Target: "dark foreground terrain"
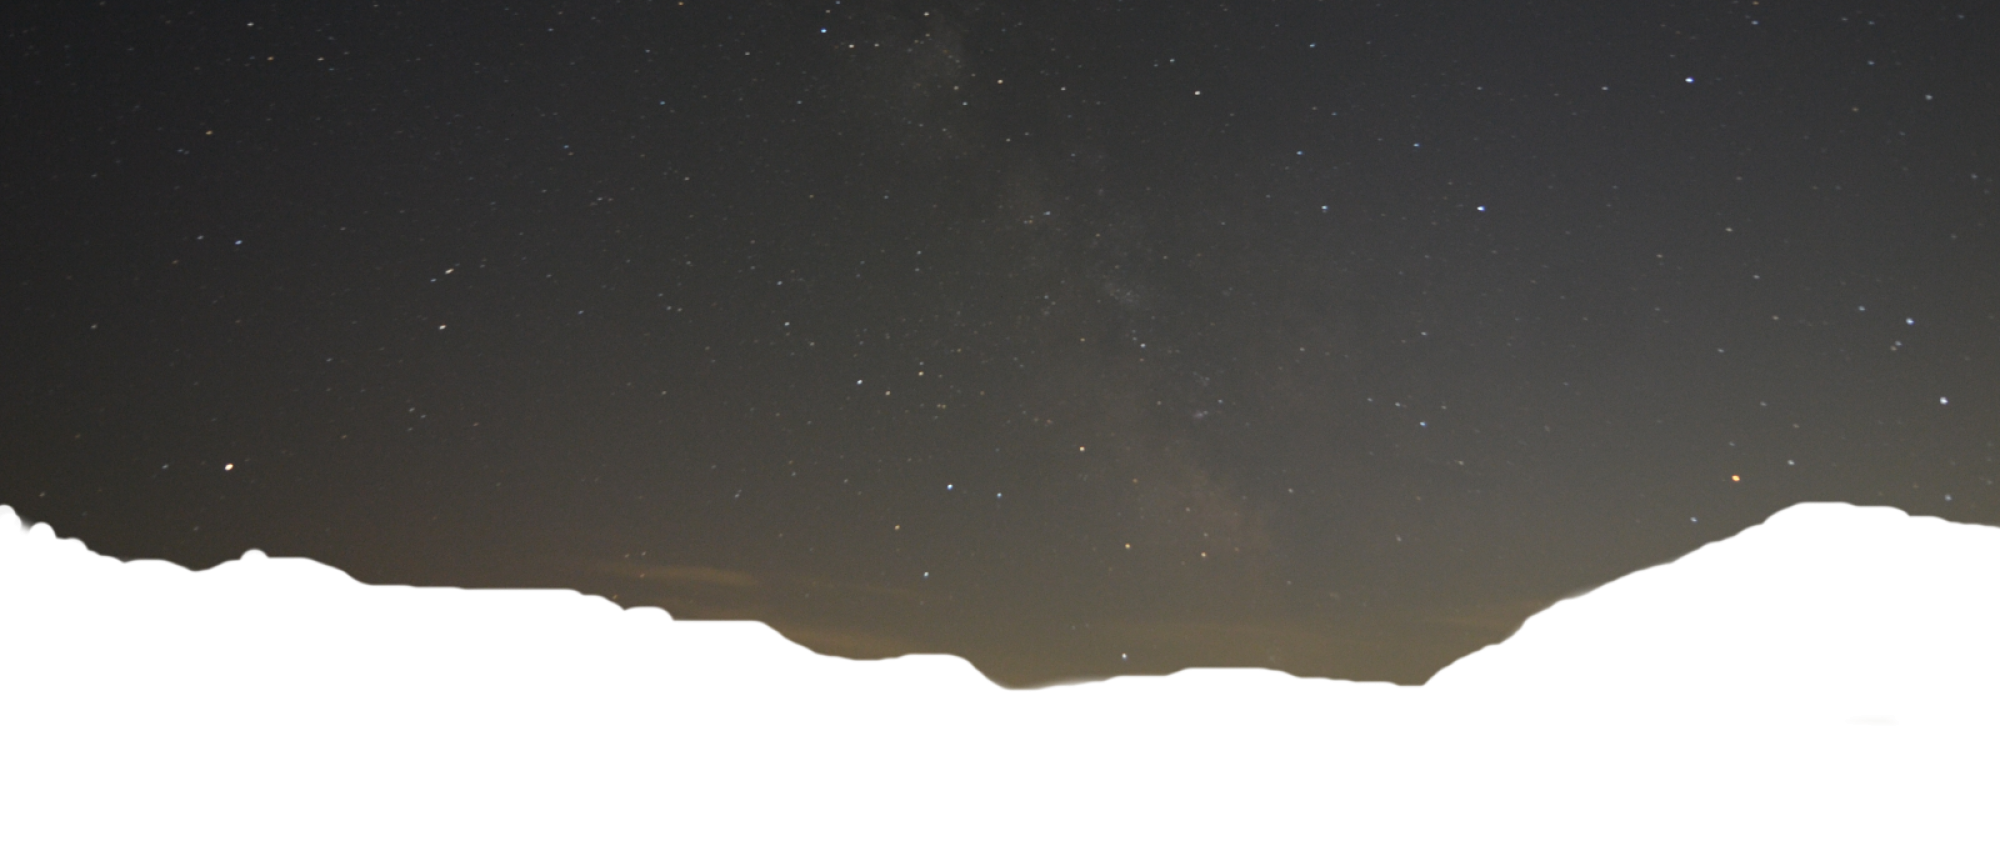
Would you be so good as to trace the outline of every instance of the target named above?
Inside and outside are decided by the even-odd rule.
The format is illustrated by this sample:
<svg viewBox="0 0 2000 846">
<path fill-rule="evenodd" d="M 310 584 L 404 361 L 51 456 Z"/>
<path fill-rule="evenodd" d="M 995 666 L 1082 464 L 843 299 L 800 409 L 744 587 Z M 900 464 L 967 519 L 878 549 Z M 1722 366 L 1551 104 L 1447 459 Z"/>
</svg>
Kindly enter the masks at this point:
<svg viewBox="0 0 2000 846">
<path fill-rule="evenodd" d="M 912 759 L 1018 752 L 1058 737 L 1070 752 L 1164 740 L 1266 750 L 1467 732 L 1553 738 L 1858 731 L 1843 721 L 1859 714 L 1896 714 L 1903 727 L 1959 723 L 1975 654 L 1984 654 L 1984 576 L 2000 559 L 2000 533 L 1844 506 L 1803 506 L 1666 568 L 1644 572 L 1537 616 L 1512 641 L 1457 663 L 1421 690 L 1297 680 L 1263 672 L 1203 672 L 1009 695 L 954 658 L 915 658 L 863 665 L 810 655 L 761 627 L 676 624 L 655 610 L 629 610 L 576 595 L 365 588 L 316 563 L 251 556 L 201 575 L 153 561 L 122 565 L 55 538 L 45 525 L 23 534 L 10 513 L 0 520 L 13 683 L 31 732 L 81 732 L 189 750 L 211 744 L 291 750 L 308 741 L 326 750 L 398 737 L 398 742 L 650 744 L 699 756 L 727 748 L 868 748 L 892 741 Z"/>
</svg>

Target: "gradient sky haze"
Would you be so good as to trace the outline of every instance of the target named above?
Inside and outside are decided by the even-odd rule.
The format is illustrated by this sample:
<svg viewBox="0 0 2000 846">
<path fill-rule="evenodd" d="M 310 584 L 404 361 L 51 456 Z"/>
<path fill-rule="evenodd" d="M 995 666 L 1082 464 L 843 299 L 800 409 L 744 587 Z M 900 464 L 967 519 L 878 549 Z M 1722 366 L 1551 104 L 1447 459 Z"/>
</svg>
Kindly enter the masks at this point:
<svg viewBox="0 0 2000 846">
<path fill-rule="evenodd" d="M 14 4 L 4 15 L 0 245 L 0 500 L 105 554 L 207 567 L 252 549 L 325 561 L 368 583 L 572 588 L 694 619 L 759 619 L 816 650 L 856 657 L 949 651 L 1010 686 L 1204 666 L 1266 666 L 1306 676 L 1417 683 L 1560 598 L 1727 537 L 1798 501 L 1842 501 L 2000 525 L 2000 200 L 2000 25 L 1978 3 L 1720 3 L 688 2 Z"/>
</svg>

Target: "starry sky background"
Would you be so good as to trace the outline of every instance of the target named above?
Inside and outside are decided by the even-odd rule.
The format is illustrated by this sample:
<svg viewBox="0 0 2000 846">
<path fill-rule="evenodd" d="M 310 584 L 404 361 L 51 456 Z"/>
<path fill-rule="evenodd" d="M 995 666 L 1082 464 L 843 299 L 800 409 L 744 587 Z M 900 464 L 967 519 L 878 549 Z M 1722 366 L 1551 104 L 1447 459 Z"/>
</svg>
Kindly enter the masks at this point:
<svg viewBox="0 0 2000 846">
<path fill-rule="evenodd" d="M 2000 28 L 1981 4 L 1134 2 L 920 0 L 298 4 L 184 1 L 146 4 L 15 3 L 5 14 L 0 295 L 0 500 L 107 554 L 207 567 L 252 549 L 324 560 L 369 583 L 573 588 L 690 619 L 757 619 L 822 652 L 857 657 L 949 651 L 1009 686 L 1223 665 L 1415 684 L 1562 597 L 1721 540 L 1797 501 L 1844 501 L 2000 525 L 2000 232 Z"/>
</svg>

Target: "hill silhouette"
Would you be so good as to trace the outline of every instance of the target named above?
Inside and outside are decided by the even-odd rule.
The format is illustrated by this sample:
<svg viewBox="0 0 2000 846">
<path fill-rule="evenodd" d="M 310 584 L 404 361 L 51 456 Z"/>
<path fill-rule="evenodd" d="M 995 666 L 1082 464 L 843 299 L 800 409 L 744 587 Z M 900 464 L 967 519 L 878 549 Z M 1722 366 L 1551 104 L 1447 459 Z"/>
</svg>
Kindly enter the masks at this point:
<svg viewBox="0 0 2000 846">
<path fill-rule="evenodd" d="M 1302 726 L 1420 730 L 1533 725 L 1547 732 L 1659 732 L 1692 726 L 1768 730 L 1827 728 L 1858 714 L 1896 714 L 1905 725 L 1940 721 L 1974 650 L 1974 584 L 2000 557 L 2000 533 L 1844 506 L 1800 506 L 1741 536 L 1539 614 L 1512 640 L 1457 663 L 1420 690 L 1300 680 L 1268 672 L 1201 670 L 1162 680 L 1126 680 L 1033 694 L 1005 694 L 955 658 L 908 658 L 868 665 L 811 655 L 755 624 L 677 624 L 655 610 L 623 610 L 577 594 L 367 588 L 312 562 L 251 556 L 199 575 L 157 561 L 123 565 L 57 539 L 47 525 L 25 533 L 10 513 L 0 520 L 0 546 L 18 674 L 40 720 L 125 727 L 170 723 L 181 732 L 297 731 L 303 723 L 340 736 L 474 736 L 520 726 L 596 726 L 620 720 L 670 720 L 690 739 L 725 733 L 830 745 L 980 726 L 981 741 L 997 745 L 1059 727 L 1129 723 L 1139 713 L 1151 724 L 1232 725 L 1243 738 L 1280 738 Z"/>
<path fill-rule="evenodd" d="M 2000 532 L 1845 506 L 1799 506 L 1741 535 L 1665 567 L 1641 573 L 1535 616 L 1511 641 L 1456 663 L 1423 688 L 1436 705 L 1464 712 L 1487 707 L 1517 719 L 1533 712 L 1606 730 L 1697 724 L 1741 724 L 1775 729 L 1838 725 L 1859 714 L 1896 714 L 1901 722 L 1959 722 L 1965 698 L 1951 694 L 1985 648 L 1983 580 L 2000 558 Z"/>
</svg>

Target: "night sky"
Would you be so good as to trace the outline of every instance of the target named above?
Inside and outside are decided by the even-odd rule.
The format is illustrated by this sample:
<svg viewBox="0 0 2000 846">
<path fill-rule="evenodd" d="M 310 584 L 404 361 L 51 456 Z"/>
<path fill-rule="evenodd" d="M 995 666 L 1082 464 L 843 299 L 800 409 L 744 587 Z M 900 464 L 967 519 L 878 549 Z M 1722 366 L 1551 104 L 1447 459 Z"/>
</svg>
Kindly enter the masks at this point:
<svg viewBox="0 0 2000 846">
<path fill-rule="evenodd" d="M 857 657 L 948 651 L 1009 686 L 1216 665 L 1415 684 L 1560 598 L 1727 537 L 1798 501 L 1842 501 L 2000 525 L 2000 24 L 1978 3 L 891 2 L 178 3 L 12 3 L 4 14 L 0 244 L 0 500 L 105 554 L 208 567 L 248 550 L 319 559 L 370 583 L 576 589 L 691 619 L 759 619 L 820 652 Z"/>
</svg>

